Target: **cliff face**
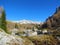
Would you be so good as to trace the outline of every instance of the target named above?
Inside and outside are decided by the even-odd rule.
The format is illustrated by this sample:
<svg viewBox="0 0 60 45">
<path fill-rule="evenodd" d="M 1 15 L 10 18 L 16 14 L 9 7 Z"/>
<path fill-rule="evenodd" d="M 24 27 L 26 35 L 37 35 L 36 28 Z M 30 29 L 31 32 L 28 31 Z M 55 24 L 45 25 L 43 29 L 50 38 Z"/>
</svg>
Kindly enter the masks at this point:
<svg viewBox="0 0 60 45">
<path fill-rule="evenodd" d="M 56 12 L 51 16 L 47 18 L 45 22 L 42 26 L 42 28 L 45 28 L 56 29 L 60 27 L 60 8 L 59 6 L 56 10 Z"/>
</svg>

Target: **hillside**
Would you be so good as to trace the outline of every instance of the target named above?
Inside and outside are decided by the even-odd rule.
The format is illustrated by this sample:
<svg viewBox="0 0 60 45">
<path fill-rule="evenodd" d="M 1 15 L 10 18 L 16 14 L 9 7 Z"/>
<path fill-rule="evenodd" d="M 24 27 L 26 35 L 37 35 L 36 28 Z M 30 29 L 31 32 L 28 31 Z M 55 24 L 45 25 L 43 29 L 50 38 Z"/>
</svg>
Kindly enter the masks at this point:
<svg viewBox="0 0 60 45">
<path fill-rule="evenodd" d="M 56 8 L 56 10 L 54 14 L 46 19 L 46 20 L 42 26 L 42 28 L 46 28 L 53 29 L 60 29 L 60 7 Z"/>
<path fill-rule="evenodd" d="M 20 30 L 21 31 L 30 29 L 31 31 L 33 28 L 36 29 L 38 28 L 36 26 L 40 25 L 40 23 L 31 21 L 26 20 L 25 22 L 25 20 L 23 21 L 23 20 L 18 22 L 12 21 L 14 22 L 10 21 L 7 21 L 7 30 L 11 30 L 15 28 L 15 25 L 17 25 L 19 31 Z M 41 24 L 42 24 L 42 23 L 41 22 Z"/>
</svg>

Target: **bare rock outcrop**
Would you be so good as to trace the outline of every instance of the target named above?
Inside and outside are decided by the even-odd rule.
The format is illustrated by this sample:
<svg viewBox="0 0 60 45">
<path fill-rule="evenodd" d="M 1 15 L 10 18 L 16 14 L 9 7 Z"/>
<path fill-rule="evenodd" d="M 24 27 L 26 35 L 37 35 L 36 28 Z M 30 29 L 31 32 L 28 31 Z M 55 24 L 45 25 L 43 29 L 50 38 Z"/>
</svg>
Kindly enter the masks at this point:
<svg viewBox="0 0 60 45">
<path fill-rule="evenodd" d="M 45 22 L 42 26 L 42 28 L 45 28 L 56 29 L 60 27 L 60 8 L 59 6 L 56 10 L 56 12 L 51 16 L 47 18 Z"/>
</svg>

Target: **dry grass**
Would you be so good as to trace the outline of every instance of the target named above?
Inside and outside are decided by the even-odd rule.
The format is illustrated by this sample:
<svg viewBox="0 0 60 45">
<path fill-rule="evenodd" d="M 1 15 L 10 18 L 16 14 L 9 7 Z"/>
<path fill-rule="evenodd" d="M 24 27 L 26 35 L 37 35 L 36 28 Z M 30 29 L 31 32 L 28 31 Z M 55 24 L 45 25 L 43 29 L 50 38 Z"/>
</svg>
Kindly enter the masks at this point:
<svg viewBox="0 0 60 45">
<path fill-rule="evenodd" d="M 41 35 L 43 36 L 39 36 L 29 37 L 29 39 L 34 43 L 36 44 L 34 45 L 57 45 L 57 43 L 56 39 L 52 38 L 54 37 L 50 35 Z"/>
</svg>

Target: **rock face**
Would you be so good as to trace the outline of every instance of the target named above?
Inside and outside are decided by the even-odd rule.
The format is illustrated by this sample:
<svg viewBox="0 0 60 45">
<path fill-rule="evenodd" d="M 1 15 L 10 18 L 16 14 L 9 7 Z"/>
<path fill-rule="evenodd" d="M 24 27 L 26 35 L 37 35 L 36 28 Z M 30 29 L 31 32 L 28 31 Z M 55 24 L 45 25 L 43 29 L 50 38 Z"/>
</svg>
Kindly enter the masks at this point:
<svg viewBox="0 0 60 45">
<path fill-rule="evenodd" d="M 56 12 L 51 16 L 46 19 L 46 21 L 42 26 L 42 28 L 45 28 L 56 29 L 60 27 L 60 8 L 59 6 L 56 10 Z"/>
<path fill-rule="evenodd" d="M 32 42 L 32 41 L 25 37 L 15 36 L 17 35 L 8 34 L 2 29 L 0 27 L 0 45 L 34 45 Z"/>
<path fill-rule="evenodd" d="M 23 45 L 23 39 L 22 38 L 13 36 L 6 33 L 1 29 L 0 30 L 0 45 Z"/>
</svg>

